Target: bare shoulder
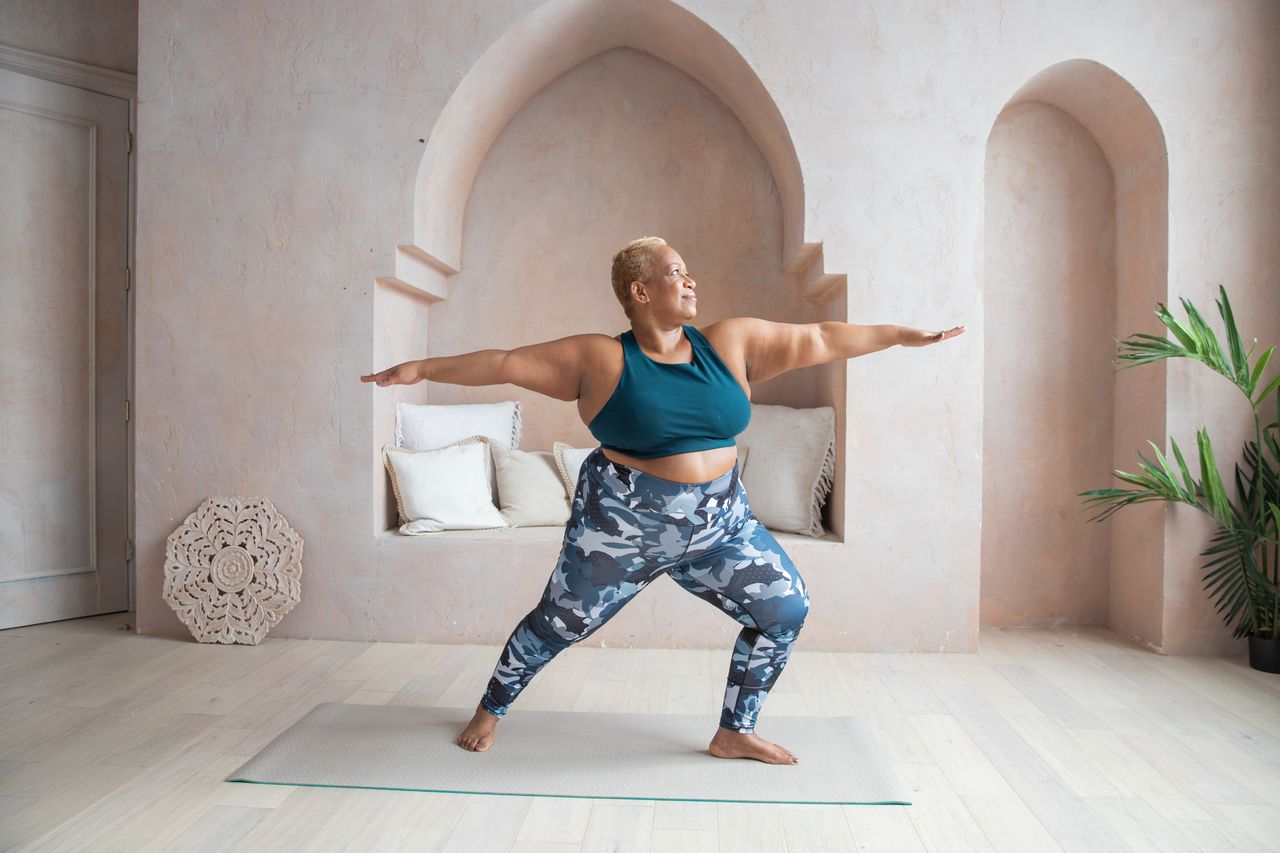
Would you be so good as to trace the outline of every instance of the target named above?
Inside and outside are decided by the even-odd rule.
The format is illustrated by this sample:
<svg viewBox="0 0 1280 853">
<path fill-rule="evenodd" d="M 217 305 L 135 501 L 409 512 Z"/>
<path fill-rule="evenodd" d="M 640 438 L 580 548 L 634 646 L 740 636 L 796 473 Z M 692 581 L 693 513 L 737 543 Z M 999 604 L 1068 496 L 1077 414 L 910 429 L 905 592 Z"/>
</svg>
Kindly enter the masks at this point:
<svg viewBox="0 0 1280 853">
<path fill-rule="evenodd" d="M 618 348 L 619 344 L 618 337 L 600 333 L 586 333 L 572 337 L 582 339 L 581 344 L 587 352 L 594 353 L 612 351 Z"/>
<path fill-rule="evenodd" d="M 732 317 L 717 321 L 698 329 L 718 351 L 744 351 L 750 343 L 761 334 L 767 321 L 752 317 Z"/>
<path fill-rule="evenodd" d="M 779 327 L 785 325 L 772 322 L 761 318 L 748 316 L 738 316 L 724 319 L 699 329 L 716 350 L 724 357 L 732 357 L 738 360 L 745 366 L 757 358 L 761 350 L 766 348 Z"/>
<path fill-rule="evenodd" d="M 822 348 L 820 324 L 778 322 L 756 317 L 733 317 L 711 324 L 702 332 L 718 351 L 740 361 L 750 382 L 765 381 L 790 370 L 821 362 L 819 355 Z"/>
<path fill-rule="evenodd" d="M 603 351 L 611 342 L 616 346 L 616 340 L 602 333 L 582 333 L 514 348 L 509 351 L 513 354 L 518 353 L 536 355 L 542 358 L 550 358 L 560 361 L 572 358 L 585 358 Z"/>
</svg>

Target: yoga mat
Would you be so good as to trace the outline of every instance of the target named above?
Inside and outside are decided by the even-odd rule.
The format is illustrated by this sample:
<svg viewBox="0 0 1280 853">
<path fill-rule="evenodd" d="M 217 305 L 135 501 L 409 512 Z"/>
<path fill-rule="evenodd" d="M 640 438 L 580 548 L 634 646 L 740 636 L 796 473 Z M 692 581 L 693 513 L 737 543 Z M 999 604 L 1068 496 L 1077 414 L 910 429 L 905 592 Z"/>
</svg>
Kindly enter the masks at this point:
<svg viewBox="0 0 1280 853">
<path fill-rule="evenodd" d="M 726 802 L 909 805 L 864 723 L 854 717 L 770 717 L 757 723 L 756 734 L 789 748 L 801 760 L 796 765 L 771 765 L 751 759 L 718 759 L 705 751 L 716 730 L 715 716 L 512 710 L 498 725 L 493 746 L 485 752 L 471 752 L 454 742 L 471 717 L 472 709 L 333 703 L 320 703 L 225 780 L 300 786 L 340 787 L 502 795 Z"/>
</svg>

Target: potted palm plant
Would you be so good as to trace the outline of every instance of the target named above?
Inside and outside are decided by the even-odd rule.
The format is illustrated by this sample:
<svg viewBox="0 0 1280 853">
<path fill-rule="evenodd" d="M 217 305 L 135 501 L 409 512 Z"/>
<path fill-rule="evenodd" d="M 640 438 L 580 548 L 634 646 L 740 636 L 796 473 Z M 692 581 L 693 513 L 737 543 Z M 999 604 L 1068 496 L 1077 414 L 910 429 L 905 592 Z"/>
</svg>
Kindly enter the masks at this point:
<svg viewBox="0 0 1280 853">
<path fill-rule="evenodd" d="M 1137 489 L 1098 489 L 1081 492 L 1086 508 L 1107 507 L 1090 521 L 1101 521 L 1125 505 L 1157 500 L 1185 503 L 1210 516 L 1219 525 L 1208 546 L 1199 556 L 1210 558 L 1202 567 L 1204 588 L 1215 597 L 1215 607 L 1229 626 L 1234 621 L 1233 638 L 1248 637 L 1249 666 L 1262 671 L 1280 673 L 1280 639 L 1277 635 L 1280 605 L 1280 430 L 1280 374 L 1258 389 L 1261 378 L 1276 347 L 1268 347 L 1251 366 L 1250 361 L 1257 340 L 1244 352 L 1225 289 L 1220 285 L 1219 312 L 1224 322 L 1227 339 L 1227 354 L 1202 316 L 1187 299 L 1180 299 L 1188 318 L 1187 326 L 1174 319 L 1161 302 L 1155 313 L 1177 340 L 1138 333 L 1117 344 L 1117 358 L 1125 362 L 1117 370 L 1167 358 L 1189 358 L 1203 363 L 1235 384 L 1249 401 L 1254 414 L 1255 437 L 1243 445 L 1243 465 L 1235 463 L 1236 501 L 1228 496 L 1214 461 L 1214 453 L 1206 428 L 1196 430 L 1201 480 L 1194 479 L 1175 440 L 1169 439 L 1178 469 L 1176 475 L 1160 448 L 1148 440 L 1155 454 L 1155 463 L 1139 453 L 1141 474 L 1114 470 L 1113 475 Z M 1276 420 L 1262 426 L 1261 408 L 1271 394 L 1276 393 Z"/>
</svg>

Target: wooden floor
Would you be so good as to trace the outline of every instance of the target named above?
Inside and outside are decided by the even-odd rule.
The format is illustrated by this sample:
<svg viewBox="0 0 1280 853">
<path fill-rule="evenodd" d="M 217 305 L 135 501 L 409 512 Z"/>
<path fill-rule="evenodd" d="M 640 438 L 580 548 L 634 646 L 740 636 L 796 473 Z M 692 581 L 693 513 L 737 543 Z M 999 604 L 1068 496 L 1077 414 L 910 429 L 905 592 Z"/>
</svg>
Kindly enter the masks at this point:
<svg viewBox="0 0 1280 853">
<path fill-rule="evenodd" d="M 400 703 L 473 708 L 494 665 L 498 648 L 268 639 L 259 646 L 214 646 L 134 635 L 128 613 L 0 631 L 0 848 L 42 851 L 489 851 L 914 851 L 1280 851 L 1280 676 L 1251 670 L 1244 659 L 1158 656 L 1101 629 L 983 629 L 978 654 L 840 654 L 795 650 L 762 715 L 856 714 L 868 721 L 914 805 L 824 807 L 510 797 L 255 785 L 220 781 L 319 702 Z M 719 712 L 729 651 L 625 650 L 572 646 L 527 687 L 518 706 L 546 710 L 613 710 L 707 714 L 709 741 Z"/>
</svg>

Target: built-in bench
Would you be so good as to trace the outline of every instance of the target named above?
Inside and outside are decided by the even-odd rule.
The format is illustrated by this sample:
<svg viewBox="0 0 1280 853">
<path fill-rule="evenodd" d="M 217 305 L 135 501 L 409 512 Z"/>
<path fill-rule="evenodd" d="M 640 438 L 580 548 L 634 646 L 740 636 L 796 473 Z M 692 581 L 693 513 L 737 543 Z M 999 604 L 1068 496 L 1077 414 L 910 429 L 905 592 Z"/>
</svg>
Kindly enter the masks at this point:
<svg viewBox="0 0 1280 853">
<path fill-rule="evenodd" d="M 413 625 L 417 642 L 498 645 L 506 643 L 512 629 L 537 603 L 556 564 L 564 536 L 563 525 L 489 530 L 452 531 L 413 537 L 389 530 L 375 535 L 378 564 L 377 585 L 371 606 L 397 611 L 396 617 Z M 582 644 L 590 646 L 654 647 L 658 637 L 663 647 L 729 649 L 742 625 L 668 579 L 655 582 Z M 837 584 L 832 582 L 846 574 L 844 544 L 829 530 L 821 538 L 781 532 L 774 535 L 793 560 L 812 593 L 814 589 L 848 589 L 847 578 Z"/>
</svg>

